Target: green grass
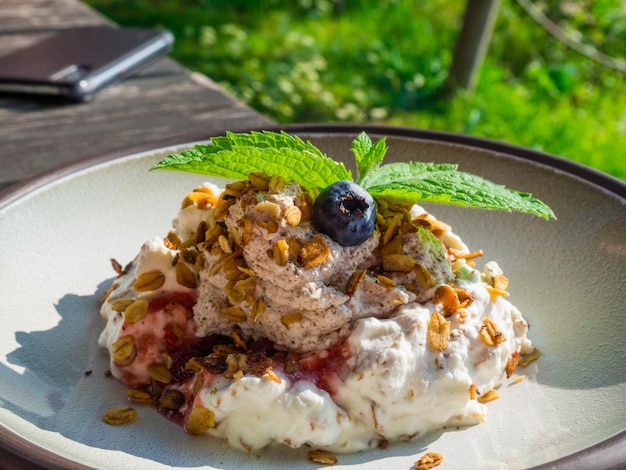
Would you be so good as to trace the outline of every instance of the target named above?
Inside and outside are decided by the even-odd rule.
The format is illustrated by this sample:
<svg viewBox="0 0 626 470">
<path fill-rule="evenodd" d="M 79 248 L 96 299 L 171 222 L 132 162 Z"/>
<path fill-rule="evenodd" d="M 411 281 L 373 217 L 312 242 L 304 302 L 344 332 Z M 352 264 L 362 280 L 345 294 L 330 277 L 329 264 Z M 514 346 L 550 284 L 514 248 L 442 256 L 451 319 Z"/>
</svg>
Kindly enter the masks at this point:
<svg viewBox="0 0 626 470">
<path fill-rule="evenodd" d="M 474 93 L 462 93 L 443 100 L 438 93 L 446 77 L 465 3 L 449 0 L 277 0 L 257 2 L 242 0 L 191 0 L 184 3 L 168 0 L 87 0 L 92 5 L 120 24 L 168 28 L 177 36 L 173 56 L 188 68 L 205 73 L 245 102 L 279 122 L 371 122 L 463 133 L 530 147 L 570 159 L 626 180 L 626 81 L 623 73 L 606 68 L 561 44 L 530 19 L 514 0 L 502 0 L 494 35 Z M 626 14 L 619 0 L 545 1 L 547 14 L 567 30 L 580 32 L 583 41 L 617 58 L 626 53 Z"/>
</svg>

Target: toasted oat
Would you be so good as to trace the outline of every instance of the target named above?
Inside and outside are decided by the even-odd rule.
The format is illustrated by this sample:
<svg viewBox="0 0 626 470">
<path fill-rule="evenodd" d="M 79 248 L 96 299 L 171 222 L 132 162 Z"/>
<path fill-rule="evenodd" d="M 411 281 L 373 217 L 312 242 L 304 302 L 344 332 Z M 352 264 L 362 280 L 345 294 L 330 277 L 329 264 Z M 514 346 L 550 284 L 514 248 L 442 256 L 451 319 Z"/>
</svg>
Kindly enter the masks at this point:
<svg viewBox="0 0 626 470">
<path fill-rule="evenodd" d="M 232 337 L 236 345 L 242 349 L 243 351 L 247 350 L 247 345 L 245 341 L 242 337 L 238 332 L 233 330 L 231 333 L 231 337 Z"/>
<path fill-rule="evenodd" d="M 292 226 L 297 227 L 300 223 L 302 219 L 302 213 L 301 209 L 294 205 L 295 206 L 289 206 L 285 208 L 283 215 L 287 223 Z"/>
<path fill-rule="evenodd" d="M 165 276 L 159 271 L 150 271 L 141 274 L 138 276 L 133 285 L 134 290 L 138 292 L 152 291 L 158 289 L 164 285 L 165 281 Z"/>
<path fill-rule="evenodd" d="M 478 399 L 477 399 L 479 403 L 485 403 L 496 400 L 500 397 L 496 390 L 495 389 L 491 389 L 484 394 L 478 397 Z"/>
<path fill-rule="evenodd" d="M 196 379 L 195 379 L 192 391 L 194 397 L 196 397 L 202 388 L 204 384 L 204 374 L 200 373 L 196 375 Z"/>
<path fill-rule="evenodd" d="M 135 323 L 140 321 L 144 318 L 147 313 L 148 307 L 148 301 L 144 299 L 137 299 L 129 305 L 124 311 L 124 318 L 127 323 Z"/>
<path fill-rule="evenodd" d="M 382 275 L 378 275 L 377 278 L 379 284 L 389 289 L 392 289 L 396 287 L 396 283 L 390 278 L 386 276 Z"/>
<path fill-rule="evenodd" d="M 226 295 L 231 306 L 235 306 L 239 305 L 246 300 L 246 294 L 242 292 L 236 288 L 237 282 L 235 281 L 228 281 L 224 288 L 224 292 Z"/>
<path fill-rule="evenodd" d="M 402 254 L 402 247 L 403 249 L 402 239 L 400 236 L 396 236 L 380 248 L 380 252 L 381 256 L 388 255 L 398 255 Z"/>
<path fill-rule="evenodd" d="M 127 391 L 127 396 L 129 400 L 133 403 L 138 404 L 152 404 L 154 401 L 154 399 L 150 393 L 143 390 L 131 389 Z"/>
<path fill-rule="evenodd" d="M 289 259 L 289 245 L 287 241 L 283 239 L 276 241 L 272 249 L 274 261 L 280 266 L 284 266 L 288 263 Z"/>
<path fill-rule="evenodd" d="M 131 407 L 123 407 L 119 408 L 113 408 L 109 410 L 105 413 L 103 417 L 103 421 L 107 424 L 112 425 L 120 425 L 127 424 L 133 421 L 137 418 L 137 412 Z"/>
<path fill-rule="evenodd" d="M 506 338 L 497 328 L 497 327 L 493 321 L 487 318 L 484 318 L 482 327 L 479 334 L 481 339 L 486 345 L 491 347 L 496 346 L 507 340 Z"/>
<path fill-rule="evenodd" d="M 499 290 L 506 291 L 509 285 L 509 281 L 507 277 L 503 274 L 497 274 L 493 279 L 493 286 L 494 288 Z"/>
<path fill-rule="evenodd" d="M 429 289 L 435 286 L 435 280 L 431 273 L 423 266 L 419 263 L 415 263 L 413 270 L 422 288 Z"/>
<path fill-rule="evenodd" d="M 224 219 L 230 207 L 236 203 L 236 199 L 230 196 L 223 194 L 219 200 L 215 208 L 214 213 L 214 222 L 220 222 L 224 221 Z"/>
<path fill-rule="evenodd" d="M 433 312 L 428 323 L 427 335 L 427 339 L 429 346 L 438 351 L 443 351 L 447 348 L 450 337 L 450 328 L 451 322 L 447 321 L 439 312 Z"/>
<path fill-rule="evenodd" d="M 119 366 L 125 366 L 130 364 L 135 360 L 137 353 L 134 335 L 124 335 L 111 344 L 111 352 L 114 363 Z"/>
<path fill-rule="evenodd" d="M 261 317 L 265 310 L 266 306 L 266 305 L 265 301 L 261 298 L 257 299 L 256 299 L 252 306 L 250 318 L 250 323 L 254 323 Z"/>
<path fill-rule="evenodd" d="M 474 252 L 461 254 L 457 254 L 453 257 L 456 259 L 459 259 L 472 260 L 478 257 L 480 257 L 484 255 L 483 250 L 479 250 Z"/>
<path fill-rule="evenodd" d="M 256 204 L 255 209 L 260 212 L 261 212 L 274 219 L 278 219 L 281 213 L 281 209 L 279 205 L 273 202 L 265 200 L 260 202 Z"/>
<path fill-rule="evenodd" d="M 332 453 L 328 451 L 316 449 L 308 451 L 308 459 L 315 463 L 326 465 L 332 465 L 336 464 L 338 460 L 336 456 Z"/>
<path fill-rule="evenodd" d="M 350 276 L 347 283 L 345 291 L 346 295 L 351 297 L 356 291 L 364 279 L 366 275 L 366 270 L 355 270 Z"/>
<path fill-rule="evenodd" d="M 269 191 L 270 176 L 263 172 L 253 172 L 249 174 L 248 178 L 253 187 L 259 190 L 264 191 Z"/>
<path fill-rule="evenodd" d="M 531 363 L 537 360 L 541 356 L 541 352 L 538 348 L 534 348 L 532 352 L 528 354 L 521 356 L 519 363 L 518 362 L 519 367 L 525 367 L 529 365 Z"/>
<path fill-rule="evenodd" d="M 477 399 L 477 395 L 476 386 L 475 384 L 471 384 L 469 390 L 469 399 L 471 400 L 475 400 Z"/>
<path fill-rule="evenodd" d="M 261 378 L 265 380 L 268 380 L 273 381 L 279 384 L 283 382 L 282 381 L 278 375 L 270 368 L 268 368 L 265 373 Z"/>
<path fill-rule="evenodd" d="M 249 244 L 252 237 L 252 221 L 248 218 L 244 218 L 243 223 L 243 233 L 242 238 L 240 242 L 240 246 L 245 246 Z"/>
<path fill-rule="evenodd" d="M 446 317 L 447 317 L 457 312 L 460 306 L 459 299 L 454 289 L 450 286 L 446 284 L 438 286 L 435 292 L 433 302 L 436 304 L 441 304 L 444 313 Z"/>
<path fill-rule="evenodd" d="M 490 295 L 491 301 L 494 302 L 500 297 L 507 297 L 510 295 L 507 291 L 493 287 L 489 286 L 485 286 Z"/>
<path fill-rule="evenodd" d="M 221 310 L 220 314 L 231 322 L 238 323 L 245 321 L 247 319 L 246 314 L 241 308 L 237 307 L 228 307 Z"/>
<path fill-rule="evenodd" d="M 315 238 L 303 244 L 298 254 L 298 258 L 299 264 L 303 266 L 306 269 L 311 269 L 324 263 L 330 255 L 330 249 L 324 240 L 319 234 Z"/>
<path fill-rule="evenodd" d="M 164 364 L 160 363 L 151 363 L 147 368 L 148 375 L 153 379 L 163 384 L 170 383 L 173 377 L 172 373 Z"/>
<path fill-rule="evenodd" d="M 302 315 L 303 314 L 297 313 L 295 313 L 291 314 L 281 315 L 281 322 L 284 326 L 288 328 L 290 325 L 301 321 Z"/>
<path fill-rule="evenodd" d="M 113 301 L 111 304 L 111 309 L 116 312 L 123 313 L 127 308 L 129 306 L 134 302 L 135 302 L 135 299 L 120 299 Z"/>
<path fill-rule="evenodd" d="M 507 361 L 506 367 L 505 369 L 507 378 L 511 377 L 515 371 L 519 362 L 519 355 L 520 357 L 519 351 L 515 350 L 514 350 L 511 355 Z"/>
<path fill-rule="evenodd" d="M 412 257 L 408 255 L 400 254 L 388 254 L 382 256 L 382 266 L 385 271 L 398 272 L 410 272 L 416 264 Z"/>
<path fill-rule="evenodd" d="M 273 174 L 270 178 L 268 185 L 268 190 L 272 193 L 279 193 L 285 188 L 286 184 L 285 180 L 282 176 L 277 174 Z"/>
<path fill-rule="evenodd" d="M 213 412 L 206 407 L 198 406 L 194 406 L 191 411 L 185 425 L 185 430 L 192 434 L 202 434 L 208 430 L 215 427 L 215 416 Z"/>
<path fill-rule="evenodd" d="M 224 190 L 224 194 L 236 198 L 251 187 L 248 181 L 236 181 L 226 185 Z"/>
<path fill-rule="evenodd" d="M 256 223 L 257 226 L 264 229 L 270 234 L 276 233 L 278 231 L 279 225 L 277 220 L 273 219 L 268 221 L 257 220 Z"/>
<path fill-rule="evenodd" d="M 402 217 L 398 214 L 394 214 L 391 219 L 391 220 L 384 233 L 382 239 L 382 246 L 386 245 L 394 238 L 397 233 L 399 225 Z"/>
<path fill-rule="evenodd" d="M 463 289 L 459 288 L 455 288 L 454 290 L 460 303 L 459 308 L 465 308 L 469 306 L 473 303 L 474 299 L 474 296 Z"/>
<path fill-rule="evenodd" d="M 197 287 L 197 281 L 195 273 L 187 266 L 187 264 L 179 260 L 175 266 L 176 278 L 178 284 L 185 287 L 193 289 Z"/>
<path fill-rule="evenodd" d="M 424 455 L 418 460 L 414 464 L 414 470 L 428 470 L 433 468 L 443 463 L 443 457 L 441 453 L 435 452 L 429 452 Z"/>
<path fill-rule="evenodd" d="M 233 252 L 232 246 L 231 246 L 227 236 L 223 235 L 219 235 L 217 240 L 219 245 L 223 252 L 229 254 Z"/>
</svg>

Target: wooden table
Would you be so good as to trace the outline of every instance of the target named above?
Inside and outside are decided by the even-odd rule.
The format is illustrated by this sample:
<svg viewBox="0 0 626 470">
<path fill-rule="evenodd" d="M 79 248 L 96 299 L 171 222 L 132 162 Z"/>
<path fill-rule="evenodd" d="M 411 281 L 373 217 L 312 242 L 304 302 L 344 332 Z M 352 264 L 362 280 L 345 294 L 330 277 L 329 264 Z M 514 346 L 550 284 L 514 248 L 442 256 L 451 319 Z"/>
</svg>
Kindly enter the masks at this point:
<svg viewBox="0 0 626 470">
<path fill-rule="evenodd" d="M 239 130 L 272 126 L 272 121 L 243 104 L 217 86 L 210 78 L 187 70 L 169 58 L 164 58 L 133 77 L 104 89 L 90 102 L 83 104 L 63 104 L 39 98 L 0 95 L 0 191 L 17 182 L 50 169 L 91 156 L 117 151 L 128 147 L 144 145 L 148 148 L 183 140 L 185 136 L 209 136 L 228 130 Z M 106 18 L 78 0 L 0 0 L 0 56 L 29 45 L 62 28 L 111 23 Z"/>
</svg>

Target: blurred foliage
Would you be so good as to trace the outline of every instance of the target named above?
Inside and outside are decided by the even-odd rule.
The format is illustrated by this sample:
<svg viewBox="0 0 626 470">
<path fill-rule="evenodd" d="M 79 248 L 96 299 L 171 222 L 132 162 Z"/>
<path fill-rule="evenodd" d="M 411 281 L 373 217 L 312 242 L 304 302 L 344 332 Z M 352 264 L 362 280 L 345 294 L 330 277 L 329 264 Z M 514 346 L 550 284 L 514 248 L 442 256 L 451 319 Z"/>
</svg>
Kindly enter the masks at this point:
<svg viewBox="0 0 626 470">
<path fill-rule="evenodd" d="M 575 160 L 626 180 L 626 86 L 624 74 L 601 65 L 562 44 L 529 17 L 514 0 L 502 1 L 487 59 L 482 67 L 476 92 L 441 100 L 437 94 L 445 79 L 463 13 L 464 3 L 448 0 L 267 0 L 253 3 L 246 0 L 187 0 L 184 5 L 174 0 L 86 0 L 90 4 L 120 24 L 167 28 L 176 35 L 174 57 L 189 68 L 204 73 L 243 101 L 279 122 L 373 122 L 465 133 L 530 147 Z M 534 4 L 571 37 L 610 56 L 624 60 L 626 39 L 626 10 L 621 0 L 533 0 Z"/>
</svg>

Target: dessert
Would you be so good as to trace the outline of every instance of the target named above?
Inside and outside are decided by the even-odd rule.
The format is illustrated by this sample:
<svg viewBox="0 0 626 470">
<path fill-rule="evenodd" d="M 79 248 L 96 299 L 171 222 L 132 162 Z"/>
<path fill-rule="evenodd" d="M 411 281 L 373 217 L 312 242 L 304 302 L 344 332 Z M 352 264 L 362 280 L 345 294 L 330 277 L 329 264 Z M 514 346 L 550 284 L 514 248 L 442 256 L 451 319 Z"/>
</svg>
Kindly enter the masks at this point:
<svg viewBox="0 0 626 470">
<path fill-rule="evenodd" d="M 188 192 L 167 236 L 149 239 L 125 269 L 116 264 L 119 275 L 106 294 L 100 311 L 106 323 L 98 343 L 109 352 L 111 374 L 129 387 L 130 401 L 152 404 L 191 434 L 205 434 L 226 440 L 230 446 L 250 452 L 274 443 L 338 453 L 354 452 L 421 435 L 446 426 L 462 426 L 482 422 L 488 413 L 485 403 L 498 397 L 496 388 L 513 375 L 519 360 L 535 351 L 527 335 L 528 325 L 517 308 L 508 301 L 508 280 L 496 262 L 476 265 L 481 252 L 471 251 L 449 226 L 415 203 L 423 199 L 529 212 L 550 219 L 553 213 L 540 201 L 458 172 L 454 166 L 425 164 L 381 165 L 386 148 L 384 138 L 374 142 L 363 133 L 352 144 L 359 170 L 359 185 L 342 165 L 332 162 L 315 147 L 287 134 L 253 133 L 214 138 L 212 144 L 168 157 L 157 168 L 180 169 L 232 179 L 223 188 L 209 182 Z"/>
</svg>

